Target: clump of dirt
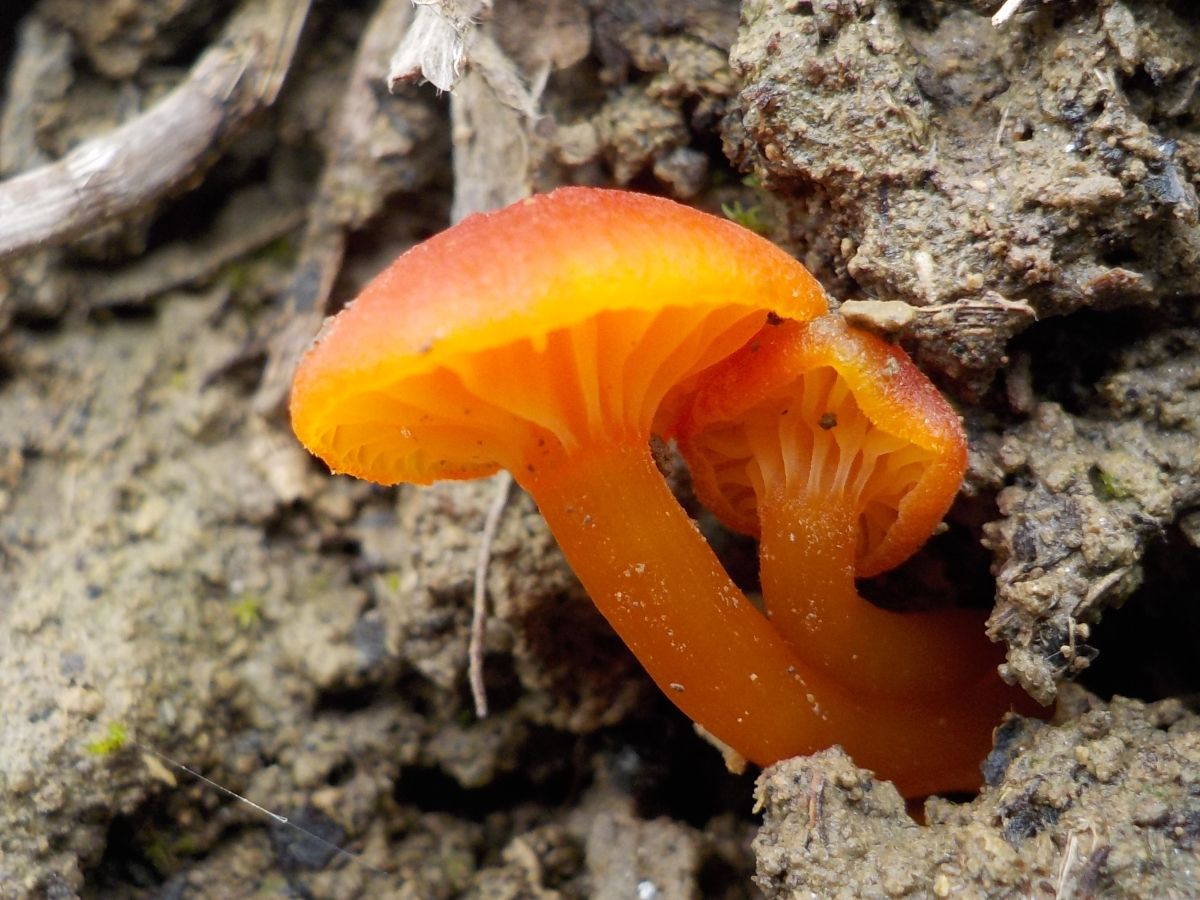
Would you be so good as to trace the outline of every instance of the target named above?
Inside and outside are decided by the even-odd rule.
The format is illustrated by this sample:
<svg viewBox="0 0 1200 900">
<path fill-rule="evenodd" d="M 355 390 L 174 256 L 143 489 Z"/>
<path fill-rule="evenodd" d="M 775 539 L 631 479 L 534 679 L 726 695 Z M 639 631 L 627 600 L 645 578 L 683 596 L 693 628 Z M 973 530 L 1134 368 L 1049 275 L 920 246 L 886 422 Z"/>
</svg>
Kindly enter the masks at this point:
<svg viewBox="0 0 1200 900">
<path fill-rule="evenodd" d="M 852 0 L 801 2 L 758 0 L 748 4 L 731 62 L 742 83 L 724 133 L 727 153 L 770 193 L 783 196 L 781 231 L 836 295 L 905 303 L 931 311 L 909 328 L 922 363 L 954 380 L 966 394 L 980 395 L 1004 361 L 1006 341 L 1035 321 L 1088 307 L 1155 306 L 1168 297 L 1193 292 L 1200 269 L 1196 182 L 1200 175 L 1195 66 L 1200 40 L 1194 16 L 1179 5 L 1123 2 L 1034 4 L 1008 28 L 998 29 L 967 4 Z"/>
<path fill-rule="evenodd" d="M 7 802 L 0 809 L 6 851 L 0 862 L 0 884 L 14 896 L 55 884 L 68 891 L 82 885 L 81 868 L 98 860 L 112 816 L 131 813 L 152 794 L 178 785 L 178 775 L 142 746 L 184 759 L 238 790 L 254 792 L 250 781 L 268 779 L 312 733 L 302 725 L 321 691 L 380 676 L 395 667 L 355 631 L 366 601 L 337 557 L 297 554 L 292 539 L 270 539 L 288 505 L 322 481 L 290 443 L 248 421 L 235 384 L 204 382 L 237 349 L 246 329 L 225 288 L 164 304 L 153 318 L 75 327 L 58 334 L 16 333 L 7 362 L 19 375 L 2 393 L 0 417 L 7 481 L 3 497 L 4 605 L 2 700 L 5 731 L 0 767 Z M 419 720 L 398 708 L 352 729 L 355 743 L 381 740 L 397 763 L 420 731 Z M 200 849 L 241 814 L 230 807 L 204 826 L 187 829 Z M 221 799 L 187 784 L 177 798 L 210 812 Z"/>
<path fill-rule="evenodd" d="M 1051 702 L 1058 678 L 1078 675 L 1095 655 L 1088 638 L 1104 607 L 1122 605 L 1142 583 L 1145 551 L 1181 513 L 1200 502 L 1200 337 L 1193 314 L 1184 316 L 1186 324 L 1164 328 L 1114 353 L 1110 371 L 1090 385 L 1073 382 L 1079 395 L 1074 414 L 1055 401 L 1036 402 L 1025 421 L 978 440 L 972 474 L 974 488 L 996 490 L 1001 519 L 984 526 L 985 543 L 996 555 L 997 605 L 989 623 L 990 632 L 1010 645 L 1006 670 L 1042 702 Z M 1054 389 L 1053 379 L 1037 389 Z M 1178 602 L 1179 598 L 1159 598 L 1159 602 Z"/>
<path fill-rule="evenodd" d="M 1068 703 L 1072 718 L 1055 726 L 1013 718 L 997 733 L 997 745 L 984 767 L 989 784 L 979 798 L 964 806 L 937 799 L 926 802 L 923 827 L 912 819 L 894 788 L 855 766 L 839 748 L 775 765 L 760 776 L 757 797 L 766 819 L 754 842 L 759 867 L 755 881 L 768 898 L 887 896 L 1111 896 L 1150 898 L 1191 895 L 1200 858 L 1200 801 L 1197 789 L 1200 766 L 1200 720 L 1173 699 L 1150 705 L 1118 698 L 1108 704 L 1076 691 Z"/>
<path fill-rule="evenodd" d="M 736 88 L 728 63 L 728 49 L 737 29 L 737 5 L 719 0 L 674 5 L 595 0 L 592 5 L 593 56 L 549 84 L 545 104 L 549 116 L 542 128 L 548 137 L 541 149 L 548 161 L 541 178 L 552 179 L 548 184 L 599 178 L 624 186 L 655 186 L 678 198 L 703 201 L 711 186 L 714 162 L 706 146 Z"/>
</svg>

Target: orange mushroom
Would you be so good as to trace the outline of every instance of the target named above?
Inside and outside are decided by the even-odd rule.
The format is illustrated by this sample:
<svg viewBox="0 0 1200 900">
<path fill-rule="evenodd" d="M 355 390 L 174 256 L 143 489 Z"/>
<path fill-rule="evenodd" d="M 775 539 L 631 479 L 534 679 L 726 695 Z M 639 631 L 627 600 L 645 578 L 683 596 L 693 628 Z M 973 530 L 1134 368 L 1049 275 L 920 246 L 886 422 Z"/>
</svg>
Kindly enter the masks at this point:
<svg viewBox="0 0 1200 900">
<path fill-rule="evenodd" d="M 661 199 L 614 191 L 566 188 L 469 219 L 403 254 L 323 329 L 296 372 L 291 399 L 292 424 L 300 440 L 334 470 L 385 484 L 483 476 L 505 467 L 535 499 L 573 569 L 596 604 L 663 691 L 691 718 L 742 755 L 762 765 L 841 742 L 857 759 L 913 794 L 978 785 L 977 764 L 988 745 L 957 742 L 958 722 L 947 729 L 940 705 L 909 707 L 863 701 L 818 672 L 809 671 L 761 613 L 737 590 L 656 469 L 648 447 L 657 416 L 705 370 L 749 341 L 773 314 L 807 320 L 825 311 L 825 294 L 802 266 L 764 240 L 733 224 Z"/>
<path fill-rule="evenodd" d="M 903 613 L 884 610 L 859 597 L 854 581 L 893 568 L 920 547 L 943 517 L 959 488 L 966 463 L 966 439 L 954 410 L 900 349 L 848 325 L 834 313 L 805 324 L 791 322 L 768 328 L 755 340 L 707 374 L 676 427 L 681 450 L 691 469 L 698 497 L 729 527 L 759 537 L 762 596 L 772 622 L 803 657 L 855 690 L 884 696 L 950 696 L 980 682 L 999 682 L 1000 649 L 985 638 L 983 612 L 960 610 Z M 1002 706 L 1021 696 L 1016 690 L 996 692 Z"/>
</svg>

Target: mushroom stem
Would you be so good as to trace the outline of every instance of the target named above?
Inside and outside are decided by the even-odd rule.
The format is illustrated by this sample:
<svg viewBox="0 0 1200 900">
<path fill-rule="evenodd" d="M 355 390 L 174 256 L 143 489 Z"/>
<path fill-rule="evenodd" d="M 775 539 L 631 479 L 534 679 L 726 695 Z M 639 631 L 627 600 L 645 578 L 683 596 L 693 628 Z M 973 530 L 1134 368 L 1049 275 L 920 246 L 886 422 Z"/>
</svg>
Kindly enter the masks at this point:
<svg viewBox="0 0 1200 900">
<path fill-rule="evenodd" d="M 995 669 L 1004 659 L 1000 648 L 986 639 L 983 613 L 972 610 L 945 610 L 897 613 L 876 606 L 859 596 L 855 584 L 855 557 L 860 529 L 850 504 L 831 497 L 777 489 L 766 491 L 758 503 L 761 518 L 760 573 L 764 601 L 772 623 L 805 658 L 852 689 L 887 696 L 949 696 L 984 679 L 998 680 Z"/>
<path fill-rule="evenodd" d="M 731 581 L 703 537 L 669 491 L 646 446 L 604 445 L 582 448 L 569 464 L 523 472 L 517 481 L 534 497 L 567 559 L 594 602 L 665 694 L 686 714 L 742 755 L 761 766 L 840 743 L 859 763 L 894 781 L 908 797 L 939 791 L 978 789 L 979 764 L 990 748 L 991 730 L 1000 717 L 996 704 L 915 700 L 900 705 L 889 699 L 860 696 L 802 663 L 789 645 Z"/>
</svg>

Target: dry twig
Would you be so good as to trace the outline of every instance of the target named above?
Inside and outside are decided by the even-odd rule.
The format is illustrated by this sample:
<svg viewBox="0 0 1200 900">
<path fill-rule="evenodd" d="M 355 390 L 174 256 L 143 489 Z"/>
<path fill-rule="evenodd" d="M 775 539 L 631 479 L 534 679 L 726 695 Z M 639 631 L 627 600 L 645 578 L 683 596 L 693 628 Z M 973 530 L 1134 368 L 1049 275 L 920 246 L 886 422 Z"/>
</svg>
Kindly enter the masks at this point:
<svg viewBox="0 0 1200 900">
<path fill-rule="evenodd" d="M 206 166 L 248 118 L 275 101 L 288 70 L 309 6 L 308 0 L 248 0 L 228 24 L 221 39 L 204 52 L 184 82 L 146 112 L 108 134 L 87 141 L 57 161 L 0 182 L 0 260 L 43 246 L 60 244 L 157 199 Z"/>
<path fill-rule="evenodd" d="M 468 650 L 469 662 L 469 679 L 477 716 L 483 718 L 489 713 L 483 674 L 483 665 L 486 618 L 486 579 L 491 557 L 491 548 L 510 494 L 512 476 L 505 470 L 497 476 L 495 482 L 495 494 L 487 512 L 481 533 L 474 577 L 473 612 Z"/>
<path fill-rule="evenodd" d="M 994 27 L 999 28 L 1009 21 L 1016 13 L 1025 0 L 1006 0 L 998 11 L 992 16 L 991 23 Z"/>
</svg>

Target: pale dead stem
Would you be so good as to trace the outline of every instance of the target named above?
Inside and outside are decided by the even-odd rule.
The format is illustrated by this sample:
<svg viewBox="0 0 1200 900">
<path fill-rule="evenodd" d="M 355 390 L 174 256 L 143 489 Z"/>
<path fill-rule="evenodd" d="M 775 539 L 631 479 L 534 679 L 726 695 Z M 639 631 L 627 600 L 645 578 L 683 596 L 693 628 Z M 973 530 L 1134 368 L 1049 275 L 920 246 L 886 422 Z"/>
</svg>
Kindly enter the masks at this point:
<svg viewBox="0 0 1200 900">
<path fill-rule="evenodd" d="M 309 0 L 247 0 L 228 24 L 221 38 L 203 53 L 185 80 L 150 109 L 109 133 L 85 142 L 57 161 L 0 182 L 0 260 L 44 246 L 60 244 L 145 205 L 176 188 L 208 164 L 248 118 L 275 101 L 289 67 L 309 8 Z"/>
<path fill-rule="evenodd" d="M 996 28 L 1000 28 L 1013 18 L 1023 5 L 1026 0 L 1006 0 L 991 18 L 991 24 Z"/>
<path fill-rule="evenodd" d="M 942 315 L 957 318 L 994 310 L 1008 315 L 1036 320 L 1038 315 L 1028 301 L 1022 298 L 1010 300 L 994 292 L 989 292 L 983 297 L 968 297 L 950 302 L 936 303 L 918 307 L 899 300 L 846 300 L 839 307 L 839 311 L 852 325 L 886 336 L 898 335 L 920 318 Z M 928 267 L 933 263 L 926 253 L 914 260 L 914 269 L 926 295 L 932 294 L 932 272 Z"/>
<path fill-rule="evenodd" d="M 513 479 L 507 471 L 503 471 L 495 478 L 495 491 L 481 530 L 474 577 L 473 609 L 468 649 L 469 663 L 469 679 L 477 716 L 481 718 L 488 716 L 488 707 L 483 673 L 484 647 L 486 634 L 487 596 L 486 581 L 491 559 L 492 546 L 505 508 L 507 504 Z"/>
<path fill-rule="evenodd" d="M 1025 0 L 1006 0 L 998 11 L 992 16 L 991 22 L 994 27 L 999 28 L 1009 21 L 1016 13 Z"/>
<path fill-rule="evenodd" d="M 1056 880 L 1055 900 L 1068 900 L 1075 896 L 1080 879 L 1078 873 L 1072 872 L 1079 857 L 1079 837 L 1086 832 L 1091 837 L 1091 848 L 1088 852 L 1089 857 L 1094 850 L 1097 842 L 1097 837 L 1095 832 L 1089 828 L 1084 832 L 1071 831 L 1068 836 L 1067 843 Z"/>
</svg>

